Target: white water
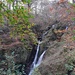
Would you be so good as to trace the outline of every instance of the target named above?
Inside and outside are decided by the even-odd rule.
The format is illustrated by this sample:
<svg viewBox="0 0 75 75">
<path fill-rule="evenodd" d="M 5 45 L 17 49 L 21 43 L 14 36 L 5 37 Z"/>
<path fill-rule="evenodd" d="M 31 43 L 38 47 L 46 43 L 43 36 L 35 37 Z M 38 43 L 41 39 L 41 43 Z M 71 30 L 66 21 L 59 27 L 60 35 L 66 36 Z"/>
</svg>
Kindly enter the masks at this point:
<svg viewBox="0 0 75 75">
<path fill-rule="evenodd" d="M 32 66 L 31 69 L 30 73 L 29 74 L 29 75 L 33 75 L 32 74 L 35 68 L 39 66 L 41 64 L 42 60 L 43 57 L 46 51 L 43 52 L 40 56 L 37 62 L 38 55 L 40 48 L 39 50 L 40 46 L 41 43 L 43 43 L 39 41 L 38 43 L 37 50 L 34 60 L 31 66 Z"/>
<path fill-rule="evenodd" d="M 39 58 L 38 63 L 37 61 L 36 67 L 38 67 L 40 65 L 44 55 L 46 51 L 44 51 Z"/>
<path fill-rule="evenodd" d="M 35 68 L 39 66 L 41 63 L 44 55 L 46 51 L 46 50 L 41 54 L 37 62 L 38 55 L 40 48 L 40 44 L 43 43 L 39 41 L 38 43 L 37 50 L 34 60 L 31 66 L 31 69 L 29 75 L 33 75 L 32 74 Z M 44 37 L 44 36 L 48 34 L 48 31 L 46 31 L 42 36 L 43 39 Z M 52 27 L 54 30 L 55 25 L 53 25 Z M 66 27 L 66 30 L 68 30 L 68 27 Z"/>
<path fill-rule="evenodd" d="M 37 48 L 37 50 L 33 63 L 32 64 L 34 68 L 36 64 L 36 63 L 39 50 L 40 44 L 40 43 L 39 41 Z"/>
<path fill-rule="evenodd" d="M 42 36 L 42 38 L 43 40 L 44 36 L 48 34 L 48 31 L 46 31 Z"/>
</svg>

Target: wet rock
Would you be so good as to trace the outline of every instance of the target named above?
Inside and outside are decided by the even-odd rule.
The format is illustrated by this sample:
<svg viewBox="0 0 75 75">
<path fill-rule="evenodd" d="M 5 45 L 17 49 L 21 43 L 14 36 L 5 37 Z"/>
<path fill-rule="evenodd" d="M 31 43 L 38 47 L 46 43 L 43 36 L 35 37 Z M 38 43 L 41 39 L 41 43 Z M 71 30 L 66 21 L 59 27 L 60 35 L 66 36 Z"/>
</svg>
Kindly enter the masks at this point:
<svg viewBox="0 0 75 75">
<path fill-rule="evenodd" d="M 37 38 L 39 39 L 37 40 L 42 41 L 42 37 L 41 36 Z"/>
<path fill-rule="evenodd" d="M 31 65 L 35 57 L 35 56 L 37 49 L 37 45 L 33 45 L 32 47 L 33 47 L 31 52 L 26 61 L 26 64 L 30 64 Z"/>
</svg>

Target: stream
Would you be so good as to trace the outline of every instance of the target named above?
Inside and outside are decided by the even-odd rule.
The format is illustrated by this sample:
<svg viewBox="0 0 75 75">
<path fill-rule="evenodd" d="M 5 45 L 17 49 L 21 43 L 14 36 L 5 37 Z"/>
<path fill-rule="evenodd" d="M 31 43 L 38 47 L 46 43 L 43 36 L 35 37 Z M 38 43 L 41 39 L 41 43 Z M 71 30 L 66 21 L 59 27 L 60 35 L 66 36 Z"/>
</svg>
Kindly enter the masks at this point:
<svg viewBox="0 0 75 75">
<path fill-rule="evenodd" d="M 38 39 L 38 43 L 37 47 L 36 51 L 37 49 L 34 60 L 31 65 L 29 74 L 27 75 L 32 75 L 33 72 L 35 68 L 37 68 L 41 63 L 44 55 L 46 51 L 45 49 L 40 56 L 39 55 L 39 59 L 38 57 L 40 49 L 40 44 L 42 44 L 42 41 L 41 41 L 48 32 L 47 30 L 45 33 L 43 33 L 42 37 Z"/>
<path fill-rule="evenodd" d="M 42 62 L 43 57 L 46 51 L 46 49 L 42 52 L 40 56 L 39 57 L 40 50 L 40 46 L 42 43 L 43 42 L 42 39 L 44 39 L 45 35 L 49 34 L 48 33 L 48 30 L 44 32 L 41 37 L 38 38 L 38 42 L 37 46 L 34 46 L 32 50 L 31 54 L 29 58 L 29 61 L 27 63 L 30 63 L 30 65 L 28 64 L 28 66 L 24 69 L 26 70 L 24 74 L 22 75 L 32 75 L 33 72 L 35 68 L 37 68 Z M 31 63 L 29 62 L 32 61 Z M 33 58 L 33 59 L 32 60 L 32 58 Z"/>
<path fill-rule="evenodd" d="M 40 49 L 40 45 L 43 43 L 42 38 L 44 41 L 44 37 L 49 33 L 47 32 L 51 29 L 54 29 L 56 25 L 54 24 L 51 25 L 53 26 L 49 26 L 46 31 L 42 34 L 42 36 L 38 38 L 38 43 L 35 47 L 34 45 L 30 56 L 26 63 L 27 63 L 27 65 L 24 70 L 25 74 L 22 75 L 32 75 L 34 71 L 34 69 L 38 67 L 42 62 L 43 57 L 46 52 L 46 49 L 42 52 L 40 56 L 39 55 Z M 52 39 L 55 40 L 57 39 L 57 36 L 53 35 L 51 36 L 53 36 Z M 63 26 L 62 28 L 67 30 L 68 27 L 67 26 Z M 63 35 L 62 33 L 61 37 Z M 61 30 L 61 27 L 60 28 Z"/>
<path fill-rule="evenodd" d="M 38 54 L 40 49 L 40 44 L 42 43 L 40 41 L 38 41 L 37 51 L 35 55 L 35 57 L 34 60 L 31 66 L 31 69 L 29 75 L 32 75 L 32 73 L 33 73 L 34 69 L 39 66 L 41 64 L 42 59 L 46 51 L 43 52 L 40 56 L 39 59 L 38 59 Z M 38 59 L 38 60 L 37 60 Z"/>
</svg>

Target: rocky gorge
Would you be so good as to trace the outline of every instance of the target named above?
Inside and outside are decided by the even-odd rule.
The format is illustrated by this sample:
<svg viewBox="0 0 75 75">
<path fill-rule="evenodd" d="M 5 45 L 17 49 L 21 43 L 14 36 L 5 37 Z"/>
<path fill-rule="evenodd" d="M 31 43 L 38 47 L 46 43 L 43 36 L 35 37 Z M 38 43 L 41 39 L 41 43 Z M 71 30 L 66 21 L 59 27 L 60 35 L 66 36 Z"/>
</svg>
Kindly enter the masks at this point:
<svg viewBox="0 0 75 75">
<path fill-rule="evenodd" d="M 55 21 L 51 24 L 45 29 L 41 27 L 41 28 L 40 27 L 39 29 L 37 25 L 33 27 L 34 29 L 34 30 L 32 29 L 34 33 L 37 33 L 37 37 L 36 37 L 37 39 L 42 41 L 42 44 L 40 44 L 40 50 L 38 55 L 38 59 L 40 55 L 46 50 L 45 55 L 43 57 L 43 61 L 40 62 L 42 62 L 41 65 L 40 65 L 36 68 L 35 69 L 32 75 L 63 75 L 68 74 L 71 68 L 67 69 L 65 67 L 66 63 L 67 64 L 69 68 L 70 66 L 73 67 L 72 71 L 74 74 L 74 67 L 75 63 L 74 58 L 75 50 L 74 52 L 75 47 L 74 40 L 73 41 L 72 36 L 68 36 L 72 34 L 73 36 L 74 32 L 70 30 L 73 29 L 74 31 L 74 26 L 70 26 L 62 23 L 62 22 Z M 16 65 L 17 64 L 21 64 L 20 68 L 19 66 L 19 71 L 22 71 L 23 66 L 25 65 L 24 70 L 25 73 L 28 73 L 26 74 L 23 73 L 23 75 L 28 75 L 29 71 L 30 71 L 30 67 L 35 57 L 37 46 L 37 44 L 33 44 L 33 45 L 29 43 L 29 44 L 26 45 L 29 47 L 31 47 L 32 50 L 27 50 L 19 39 L 13 39 L 13 38 L 11 39 L 9 35 L 9 33 L 10 29 L 7 27 L 3 28 L 1 28 L 0 32 L 0 36 L 2 39 L 1 43 L 0 52 L 3 54 L 0 57 L 1 59 L 0 60 L 3 61 L 3 60 L 7 62 L 6 63 L 8 63 L 8 61 L 10 61 L 9 65 L 5 65 L 4 63 L 3 67 L 1 63 L 1 68 L 7 69 L 8 66 L 11 66 L 12 68 L 13 65 L 11 61 L 12 59 L 15 60 Z M 7 58 L 5 53 L 7 52 L 9 55 L 10 57 L 13 52 L 11 51 L 14 51 L 15 55 L 14 53 L 14 58 L 9 58 L 9 60 Z M 26 38 L 28 39 L 28 37 Z M 26 41 L 28 42 L 28 40 Z M 42 31 L 41 29 L 42 28 Z"/>
<path fill-rule="evenodd" d="M 63 0 L 59 0 L 62 2 L 59 2 L 51 4 L 50 7 L 48 6 L 43 10 L 42 9 L 40 13 L 36 13 L 35 11 L 35 14 L 31 13 L 30 12 L 30 6 L 28 3 L 29 8 L 26 8 L 26 10 L 23 6 L 19 9 L 13 6 L 13 14 L 11 10 L 6 11 L 5 9 L 6 13 L 3 12 L 5 11 L 1 11 L 2 17 L 0 18 L 4 17 L 2 21 L 0 20 L 1 21 L 0 26 L 0 74 L 3 75 L 75 75 L 75 8 L 74 4 L 73 6 L 66 1 L 67 2 L 63 2 Z M 32 15 L 30 14 L 33 14 L 34 17 L 32 19 Z M 32 4 L 35 4 L 35 1 L 33 1 L 34 3 Z M 11 13 L 10 15 L 9 17 L 9 13 Z M 2 6 L 1 9 L 3 10 Z M 0 2 L 3 5 L 1 1 Z M 8 4 L 10 4 L 9 1 Z M 47 6 L 48 4 L 48 3 L 46 4 Z M 54 6 L 53 4 L 54 4 L 56 5 Z M 47 10 L 48 12 L 48 13 L 46 12 Z M 4 22 L 1 22 L 3 21 L 4 19 Z M 24 1 L 23 3 L 25 3 Z M 3 15 L 5 14 L 5 16 Z M 14 9 L 15 8 L 15 11 Z"/>
<path fill-rule="evenodd" d="M 74 37 L 72 36 L 68 36 L 72 33 L 74 34 L 73 30 L 71 33 L 71 29 L 75 30 L 74 29 L 74 26 L 70 26 L 66 23 L 67 24 L 64 24 L 60 22 L 55 21 L 54 23 L 49 26 L 48 27 L 46 30 L 43 30 L 47 33 L 44 34 L 44 38 L 42 40 L 43 42 L 40 47 L 42 48 L 40 49 L 43 53 L 44 50 L 46 50 L 46 52 L 44 56 L 43 60 L 40 66 L 33 71 L 35 72 L 31 75 L 67 75 L 65 74 L 70 75 L 73 73 L 73 74 L 75 73 L 74 70 L 74 64 L 75 66 L 74 61 L 74 51 L 75 47 L 73 46 L 75 46 L 74 41 L 72 38 Z"/>
</svg>

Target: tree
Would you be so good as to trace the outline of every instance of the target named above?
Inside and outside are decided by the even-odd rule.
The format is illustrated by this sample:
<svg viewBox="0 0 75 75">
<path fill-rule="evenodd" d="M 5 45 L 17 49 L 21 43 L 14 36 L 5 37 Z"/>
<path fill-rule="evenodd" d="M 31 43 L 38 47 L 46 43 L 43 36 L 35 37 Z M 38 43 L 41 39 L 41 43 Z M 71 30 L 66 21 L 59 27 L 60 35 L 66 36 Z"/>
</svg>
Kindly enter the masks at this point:
<svg viewBox="0 0 75 75">
<path fill-rule="evenodd" d="M 34 25 L 30 23 L 29 20 L 29 19 L 33 17 L 30 13 L 29 15 L 29 9 L 30 11 L 29 5 L 31 1 L 32 0 L 21 0 L 23 1 L 19 0 L 5 0 L 5 2 L 1 1 L 0 2 L 0 25 L 7 26 L 11 28 L 11 34 L 10 32 L 11 37 L 12 37 L 16 36 L 14 37 L 18 36 L 23 39 L 24 35 L 26 34 L 31 35 L 32 32 L 30 28 Z M 28 7 L 26 6 L 28 3 Z"/>
</svg>

